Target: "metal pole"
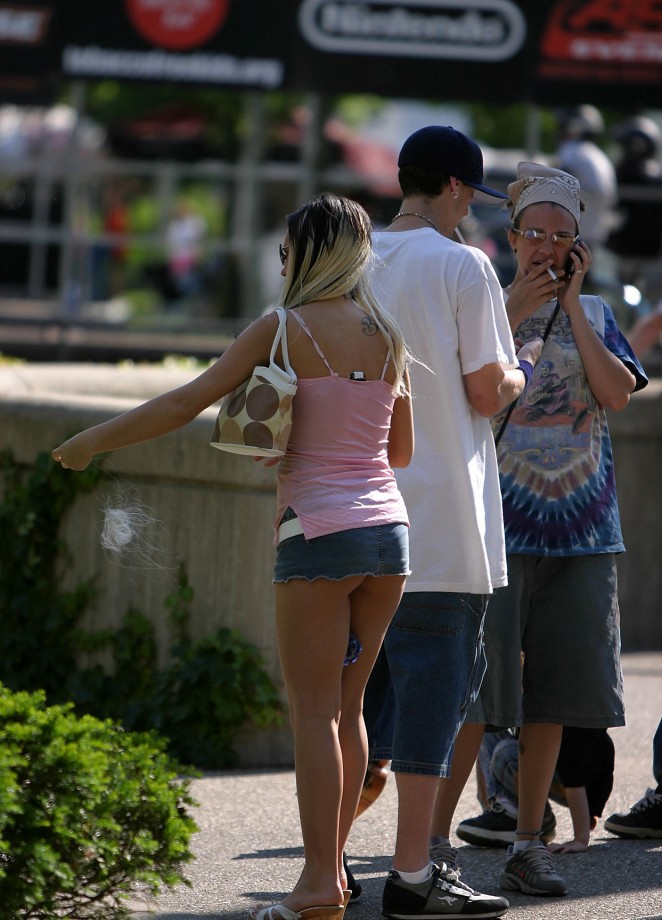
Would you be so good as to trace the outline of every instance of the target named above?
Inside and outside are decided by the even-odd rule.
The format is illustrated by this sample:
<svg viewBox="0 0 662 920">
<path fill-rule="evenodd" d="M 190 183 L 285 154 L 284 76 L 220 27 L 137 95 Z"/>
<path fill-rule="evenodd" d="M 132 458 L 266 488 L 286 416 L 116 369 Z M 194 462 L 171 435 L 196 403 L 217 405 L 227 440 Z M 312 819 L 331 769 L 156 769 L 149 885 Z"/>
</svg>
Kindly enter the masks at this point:
<svg viewBox="0 0 662 920">
<path fill-rule="evenodd" d="M 300 206 L 310 199 L 317 189 L 319 170 L 320 141 L 321 137 L 323 107 L 321 97 L 318 93 L 309 93 L 306 97 L 306 106 L 310 113 L 310 117 L 306 123 L 305 128 L 302 147 L 301 172 L 301 180 L 298 187 L 298 202 Z"/>
<path fill-rule="evenodd" d="M 47 163 L 48 151 L 42 150 L 39 155 L 35 173 L 33 179 L 35 192 L 32 219 L 32 228 L 37 236 L 40 229 L 48 226 L 49 214 L 49 206 L 53 185 L 53 178 L 51 173 L 47 171 Z M 28 295 L 29 299 L 41 299 L 45 296 L 47 257 L 48 245 L 43 239 L 30 239 L 29 249 L 30 255 L 29 260 Z"/>
<path fill-rule="evenodd" d="M 63 231 L 59 265 L 59 280 L 60 304 L 66 319 L 70 319 L 78 313 L 81 293 L 80 286 L 80 278 L 76 276 L 75 265 L 77 241 L 79 234 L 76 227 L 77 213 L 77 204 L 76 200 L 79 153 L 79 142 L 81 119 L 85 108 L 86 88 L 84 83 L 77 81 L 72 84 L 71 92 L 74 121 L 68 141 L 63 188 Z"/>
<path fill-rule="evenodd" d="M 526 130 L 525 146 L 527 157 L 530 161 L 535 161 L 540 151 L 541 147 L 540 112 L 539 107 L 534 103 L 527 104 Z"/>
<path fill-rule="evenodd" d="M 247 122 L 252 128 L 245 136 L 238 163 L 239 169 L 235 194 L 235 203 L 232 225 L 233 244 L 238 261 L 239 271 L 240 316 L 256 316 L 261 307 L 261 295 L 258 239 L 262 229 L 259 215 L 262 210 L 263 188 L 259 173 L 259 167 L 264 151 L 264 115 L 263 96 L 258 93 L 248 93 L 246 97 Z"/>
</svg>

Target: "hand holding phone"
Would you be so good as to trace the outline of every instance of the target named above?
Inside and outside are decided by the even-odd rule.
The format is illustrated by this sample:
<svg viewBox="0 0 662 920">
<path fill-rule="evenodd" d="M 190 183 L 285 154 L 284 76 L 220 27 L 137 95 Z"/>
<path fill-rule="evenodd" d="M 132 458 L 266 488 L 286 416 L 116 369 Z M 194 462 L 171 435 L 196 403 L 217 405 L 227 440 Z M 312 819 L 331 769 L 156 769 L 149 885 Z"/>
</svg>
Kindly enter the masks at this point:
<svg viewBox="0 0 662 920">
<path fill-rule="evenodd" d="M 564 267 L 566 274 L 566 279 L 569 279 L 573 275 L 576 270 L 575 263 L 570 254 Z M 578 239 L 572 248 L 571 252 L 581 252 L 580 245 L 579 245 L 582 241 Z"/>
</svg>

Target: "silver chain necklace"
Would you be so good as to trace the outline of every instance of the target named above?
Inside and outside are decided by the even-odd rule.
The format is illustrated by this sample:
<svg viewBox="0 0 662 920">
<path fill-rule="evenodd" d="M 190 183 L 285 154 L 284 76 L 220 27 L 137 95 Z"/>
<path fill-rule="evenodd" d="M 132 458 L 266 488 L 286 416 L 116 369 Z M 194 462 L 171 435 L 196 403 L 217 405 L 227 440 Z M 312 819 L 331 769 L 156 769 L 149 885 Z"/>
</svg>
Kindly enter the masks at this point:
<svg viewBox="0 0 662 920">
<path fill-rule="evenodd" d="M 396 220 L 401 217 L 408 216 L 412 216 L 420 219 L 424 221 L 430 225 L 436 232 L 440 232 L 431 219 L 426 216 L 416 212 L 405 211 L 397 213 L 390 223 L 392 223 Z"/>
</svg>

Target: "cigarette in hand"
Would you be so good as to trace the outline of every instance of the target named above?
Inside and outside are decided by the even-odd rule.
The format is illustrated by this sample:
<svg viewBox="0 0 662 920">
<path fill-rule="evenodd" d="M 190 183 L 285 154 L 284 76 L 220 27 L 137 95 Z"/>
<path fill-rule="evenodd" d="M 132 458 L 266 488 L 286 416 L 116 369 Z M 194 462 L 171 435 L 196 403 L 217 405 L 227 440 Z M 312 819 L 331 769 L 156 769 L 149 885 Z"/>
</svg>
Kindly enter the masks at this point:
<svg viewBox="0 0 662 920">
<path fill-rule="evenodd" d="M 551 268 L 552 267 L 547 267 L 547 271 L 550 276 L 551 279 L 556 283 L 558 282 L 558 278 L 554 272 Z"/>
</svg>

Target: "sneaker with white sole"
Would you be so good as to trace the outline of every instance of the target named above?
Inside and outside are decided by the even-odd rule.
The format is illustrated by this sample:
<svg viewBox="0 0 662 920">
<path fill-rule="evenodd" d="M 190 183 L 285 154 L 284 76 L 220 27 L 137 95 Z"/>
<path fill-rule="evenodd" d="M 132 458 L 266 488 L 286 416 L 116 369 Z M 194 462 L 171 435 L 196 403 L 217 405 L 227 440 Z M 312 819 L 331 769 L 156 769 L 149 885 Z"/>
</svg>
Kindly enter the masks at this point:
<svg viewBox="0 0 662 920">
<path fill-rule="evenodd" d="M 456 828 L 456 834 L 462 840 L 475 846 L 492 847 L 506 847 L 514 843 L 517 826 L 517 818 L 510 815 L 500 803 L 495 801 L 480 815 L 462 821 Z"/>
<path fill-rule="evenodd" d="M 551 855 L 545 846 L 541 843 L 535 843 L 515 853 L 512 846 L 508 850 L 508 857 L 504 871 L 500 879 L 500 888 L 507 890 L 518 890 L 526 894 L 544 896 L 561 896 L 566 894 L 567 886 L 562 877 L 558 875 L 554 869 Z"/>
<path fill-rule="evenodd" d="M 645 796 L 633 805 L 628 814 L 616 813 L 605 820 L 604 825 L 605 829 L 622 837 L 642 839 L 662 838 L 662 792 L 658 792 L 652 789 L 648 789 Z"/>
<path fill-rule="evenodd" d="M 482 814 L 474 818 L 466 819 L 457 826 L 456 833 L 460 839 L 475 846 L 490 847 L 507 847 L 516 841 L 517 818 L 511 815 L 501 803 L 494 801 Z M 541 836 L 542 842 L 549 843 L 556 836 L 556 819 L 550 805 L 546 803 Z"/>
<path fill-rule="evenodd" d="M 466 886 L 461 886 L 446 878 L 443 868 L 434 866 L 431 876 L 423 882 L 415 884 L 406 883 L 394 869 L 388 875 L 383 894 L 382 915 L 390 920 L 416 920 L 420 917 L 430 920 L 465 920 L 465 918 L 499 918 L 509 909 L 509 902 L 504 898 L 482 894 L 474 891 Z"/>
</svg>

